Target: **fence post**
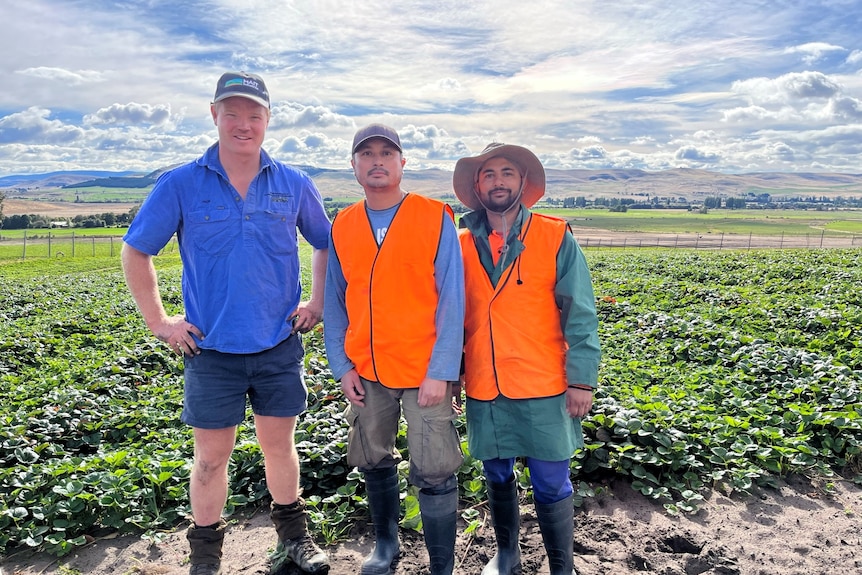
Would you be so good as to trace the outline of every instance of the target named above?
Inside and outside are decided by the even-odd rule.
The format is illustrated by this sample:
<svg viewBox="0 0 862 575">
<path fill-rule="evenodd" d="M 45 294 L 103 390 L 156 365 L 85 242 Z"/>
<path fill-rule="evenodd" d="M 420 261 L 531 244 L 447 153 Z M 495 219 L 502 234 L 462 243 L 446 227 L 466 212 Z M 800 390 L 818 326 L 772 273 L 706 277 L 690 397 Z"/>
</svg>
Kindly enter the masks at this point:
<svg viewBox="0 0 862 575">
<path fill-rule="evenodd" d="M 823 246 L 823 241 L 825 232 L 825 228 L 821 230 L 820 245 L 819 247 L 822 248 Z M 852 243 L 851 246 L 852 248 Z"/>
<path fill-rule="evenodd" d="M 75 257 L 76 245 L 76 240 L 75 231 L 73 231 L 72 234 L 72 248 L 71 253 L 73 258 Z"/>
<path fill-rule="evenodd" d="M 27 236 L 27 232 L 25 228 L 23 238 L 23 242 L 22 259 L 26 259 Z"/>
<path fill-rule="evenodd" d="M 780 248 L 783 248 L 784 232 L 782 231 L 780 243 Z"/>
<path fill-rule="evenodd" d="M 723 244 L 724 232 L 722 232 L 721 235 L 719 250 L 720 250 L 723 248 Z"/>
<path fill-rule="evenodd" d="M 748 246 L 747 248 L 749 252 L 751 249 L 752 232 L 749 233 Z"/>
<path fill-rule="evenodd" d="M 48 233 L 48 257 L 50 260 L 52 253 L 52 235 L 50 231 Z"/>
</svg>

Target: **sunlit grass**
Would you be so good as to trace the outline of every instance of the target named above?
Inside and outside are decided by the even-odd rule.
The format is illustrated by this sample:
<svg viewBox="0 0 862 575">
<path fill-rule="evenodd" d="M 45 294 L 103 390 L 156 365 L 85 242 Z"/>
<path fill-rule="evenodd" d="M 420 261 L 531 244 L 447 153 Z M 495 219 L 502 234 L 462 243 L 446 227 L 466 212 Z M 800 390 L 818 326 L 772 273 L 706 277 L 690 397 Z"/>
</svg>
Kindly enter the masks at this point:
<svg viewBox="0 0 862 575">
<path fill-rule="evenodd" d="M 540 212 L 567 219 L 575 227 L 623 232 L 656 233 L 721 233 L 747 235 L 800 235 L 826 233 L 862 233 L 862 210 L 858 211 L 760 210 L 711 210 L 705 214 L 683 210 L 632 210 L 620 213 L 594 209 L 570 209 L 542 208 Z"/>
</svg>

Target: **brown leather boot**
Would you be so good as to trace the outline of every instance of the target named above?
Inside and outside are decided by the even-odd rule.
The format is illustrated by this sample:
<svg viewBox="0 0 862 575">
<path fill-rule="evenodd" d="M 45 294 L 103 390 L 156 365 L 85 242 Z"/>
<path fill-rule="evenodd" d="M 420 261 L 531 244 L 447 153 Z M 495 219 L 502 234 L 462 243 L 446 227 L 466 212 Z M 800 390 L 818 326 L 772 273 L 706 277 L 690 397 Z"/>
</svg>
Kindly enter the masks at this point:
<svg viewBox="0 0 862 575">
<path fill-rule="evenodd" d="M 218 575 L 222 574 L 221 567 L 222 548 L 226 526 L 225 520 L 220 520 L 217 524 L 201 527 L 194 523 L 187 531 L 187 539 L 190 545 L 190 566 L 189 575 Z"/>
<path fill-rule="evenodd" d="M 272 560 L 274 569 L 282 562 L 289 561 L 295 564 L 304 572 L 316 575 L 327 573 L 330 567 L 328 555 L 318 547 L 307 531 L 305 503 L 300 497 L 295 503 L 287 505 L 271 504 L 271 518 L 274 524 L 279 539 L 276 552 Z"/>
</svg>

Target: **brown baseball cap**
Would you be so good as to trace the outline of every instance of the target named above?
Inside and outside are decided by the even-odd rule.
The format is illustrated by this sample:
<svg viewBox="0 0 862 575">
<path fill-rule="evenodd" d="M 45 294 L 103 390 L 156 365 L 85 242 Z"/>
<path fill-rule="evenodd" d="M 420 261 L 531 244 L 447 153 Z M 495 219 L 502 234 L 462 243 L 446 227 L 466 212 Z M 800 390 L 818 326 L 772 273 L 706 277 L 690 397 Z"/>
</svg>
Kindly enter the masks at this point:
<svg viewBox="0 0 862 575">
<path fill-rule="evenodd" d="M 353 142 L 351 155 L 356 153 L 357 148 L 365 142 L 373 138 L 382 138 L 388 141 L 397 148 L 399 152 L 403 152 L 398 134 L 393 128 L 379 123 L 373 123 L 362 128 L 356 132 Z"/>
</svg>

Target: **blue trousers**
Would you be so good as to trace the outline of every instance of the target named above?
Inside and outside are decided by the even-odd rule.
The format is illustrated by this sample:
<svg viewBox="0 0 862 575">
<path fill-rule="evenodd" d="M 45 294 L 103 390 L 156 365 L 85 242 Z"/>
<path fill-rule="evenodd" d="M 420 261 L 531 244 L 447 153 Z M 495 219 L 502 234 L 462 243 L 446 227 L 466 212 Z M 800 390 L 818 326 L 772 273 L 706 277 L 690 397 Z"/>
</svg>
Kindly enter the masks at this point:
<svg viewBox="0 0 862 575">
<path fill-rule="evenodd" d="M 556 461 L 546 461 L 526 457 L 525 462 L 529 469 L 535 502 L 542 504 L 551 504 L 570 496 L 573 492 L 569 468 L 570 460 Z M 488 481 L 497 484 L 504 484 L 509 482 L 513 476 L 513 470 L 515 458 L 499 459 L 483 460 L 484 473 Z"/>
</svg>

